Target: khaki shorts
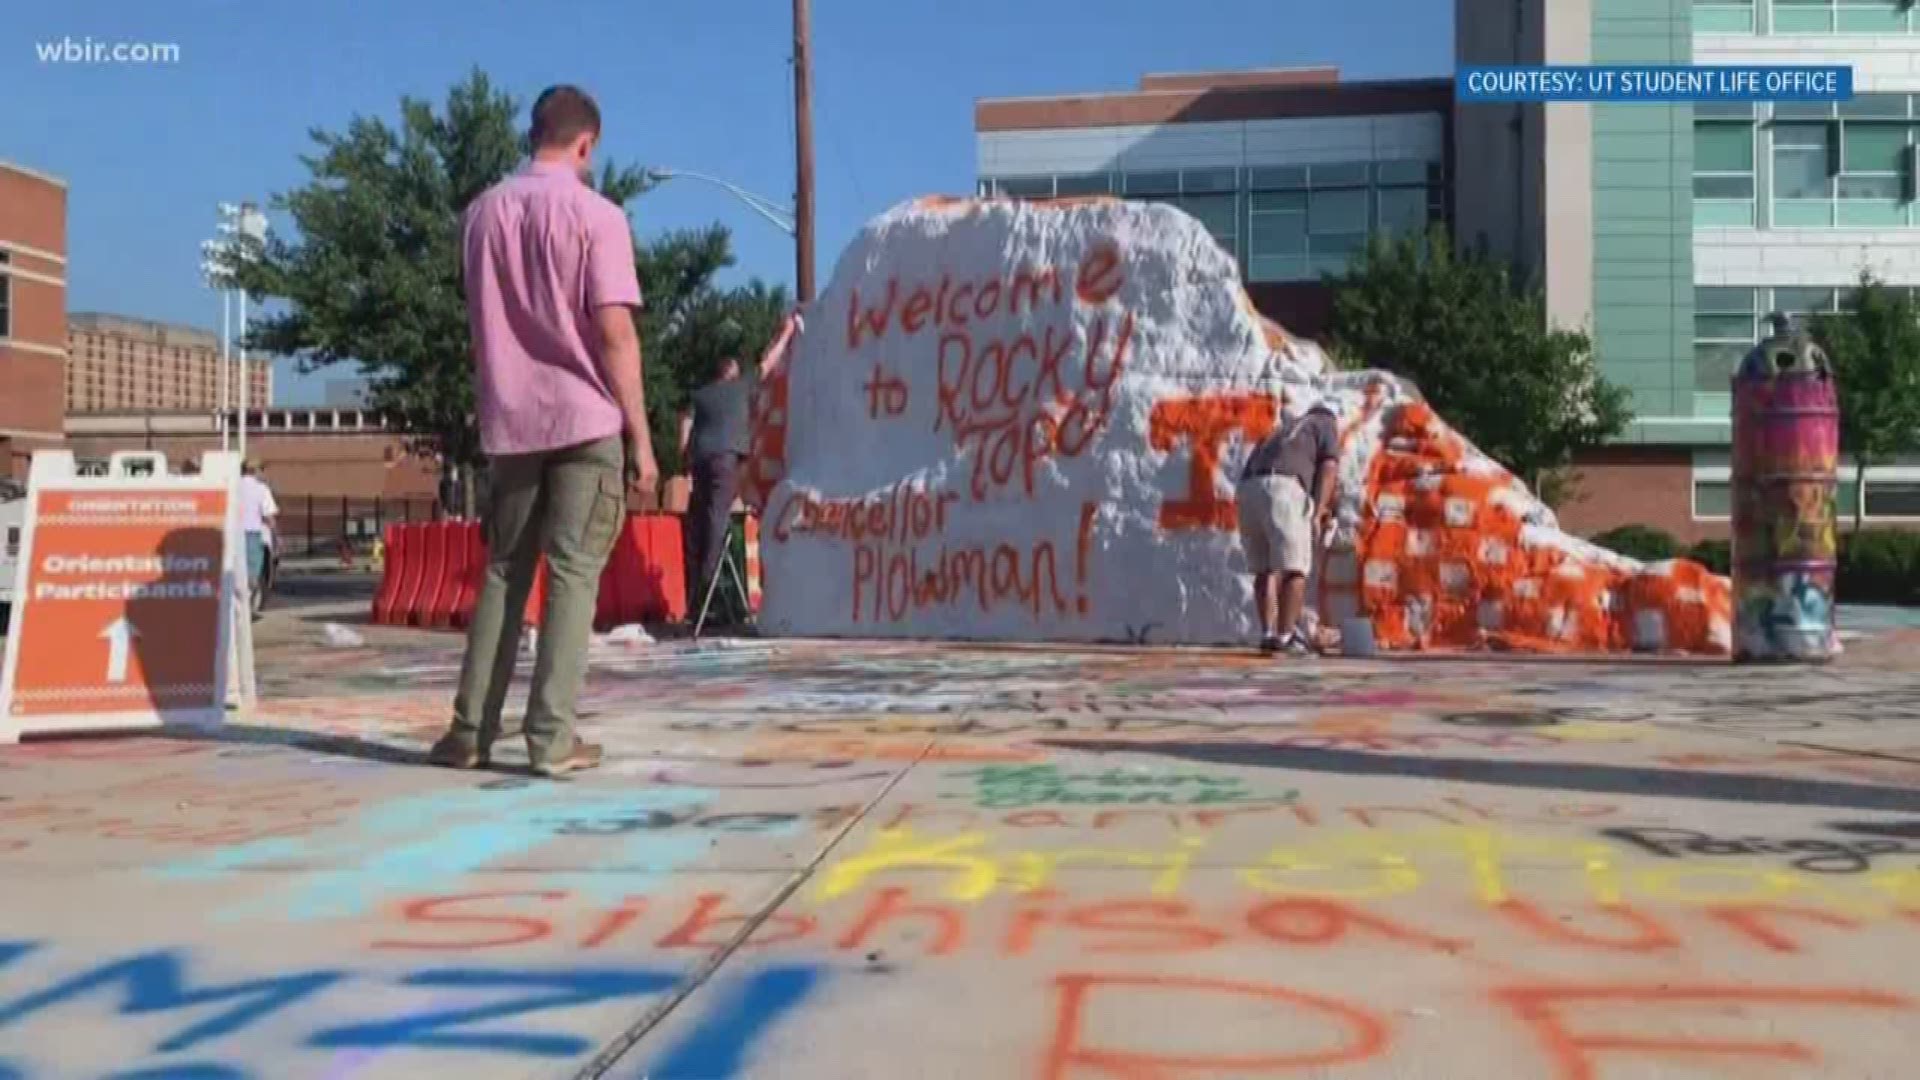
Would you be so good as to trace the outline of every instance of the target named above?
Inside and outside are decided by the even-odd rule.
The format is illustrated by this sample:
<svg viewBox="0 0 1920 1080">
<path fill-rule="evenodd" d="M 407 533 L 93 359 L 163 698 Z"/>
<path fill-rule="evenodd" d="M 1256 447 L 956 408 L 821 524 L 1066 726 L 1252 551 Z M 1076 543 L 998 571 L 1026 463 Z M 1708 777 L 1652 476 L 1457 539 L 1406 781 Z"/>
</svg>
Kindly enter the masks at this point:
<svg viewBox="0 0 1920 1080">
<path fill-rule="evenodd" d="M 1305 575 L 1310 571 L 1313 546 L 1311 516 L 1306 492 L 1296 480 L 1288 475 L 1249 478 L 1241 482 L 1236 492 L 1241 537 L 1251 572 L 1258 575 L 1276 572 Z"/>
</svg>

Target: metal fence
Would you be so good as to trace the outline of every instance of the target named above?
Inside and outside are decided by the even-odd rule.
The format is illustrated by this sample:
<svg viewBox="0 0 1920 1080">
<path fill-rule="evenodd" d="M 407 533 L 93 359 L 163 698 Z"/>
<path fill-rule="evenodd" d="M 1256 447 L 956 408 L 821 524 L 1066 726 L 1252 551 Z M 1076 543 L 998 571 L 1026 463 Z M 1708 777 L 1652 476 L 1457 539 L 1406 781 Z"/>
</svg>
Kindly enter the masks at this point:
<svg viewBox="0 0 1920 1080">
<path fill-rule="evenodd" d="M 359 498 L 347 496 L 295 495 L 279 498 L 276 541 L 280 557 L 307 558 L 365 557 L 389 523 L 441 520 L 446 515 L 438 500 L 430 497 L 392 498 Z"/>
</svg>

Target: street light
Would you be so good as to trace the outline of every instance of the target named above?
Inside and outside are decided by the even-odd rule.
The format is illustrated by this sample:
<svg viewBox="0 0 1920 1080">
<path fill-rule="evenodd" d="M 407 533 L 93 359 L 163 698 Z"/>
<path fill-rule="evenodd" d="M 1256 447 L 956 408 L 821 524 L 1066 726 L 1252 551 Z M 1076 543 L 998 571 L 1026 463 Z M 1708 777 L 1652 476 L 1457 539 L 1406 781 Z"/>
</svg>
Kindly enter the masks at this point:
<svg viewBox="0 0 1920 1080">
<path fill-rule="evenodd" d="M 202 242 L 202 273 L 210 286 L 221 290 L 223 313 L 221 372 L 218 398 L 222 449 L 227 449 L 229 403 L 228 382 L 230 375 L 228 305 L 230 297 L 237 298 L 241 369 L 237 395 L 237 412 L 240 418 L 238 450 L 243 460 L 246 454 L 248 401 L 250 377 L 246 344 L 248 293 L 237 285 L 237 272 L 242 263 L 258 254 L 266 239 L 268 227 L 265 215 L 251 201 L 237 204 L 222 202 L 218 207 L 217 238 Z"/>
<path fill-rule="evenodd" d="M 202 242 L 201 272 L 207 285 L 219 291 L 222 309 L 221 344 L 218 366 L 218 386 L 216 394 L 216 425 L 220 435 L 220 447 L 223 452 L 229 450 L 229 381 L 231 376 L 230 349 L 232 293 L 230 287 L 230 275 L 227 270 L 225 244 L 222 240 L 208 240 Z M 221 209 L 224 214 L 227 204 L 222 204 Z"/>
<path fill-rule="evenodd" d="M 695 172 L 658 168 L 644 169 L 644 178 L 656 184 L 679 178 L 692 179 L 716 186 L 728 192 L 790 236 L 796 235 L 796 224 L 793 210 L 723 179 Z"/>
</svg>

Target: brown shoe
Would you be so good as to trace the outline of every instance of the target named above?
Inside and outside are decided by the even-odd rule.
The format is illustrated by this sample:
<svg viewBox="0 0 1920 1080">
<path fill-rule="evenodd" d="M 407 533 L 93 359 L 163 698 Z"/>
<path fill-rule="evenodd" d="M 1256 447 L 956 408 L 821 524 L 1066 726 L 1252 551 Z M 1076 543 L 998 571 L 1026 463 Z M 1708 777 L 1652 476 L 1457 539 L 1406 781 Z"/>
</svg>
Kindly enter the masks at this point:
<svg viewBox="0 0 1920 1080">
<path fill-rule="evenodd" d="M 427 756 L 428 763 L 436 766 L 459 770 L 470 770 L 488 764 L 488 756 L 473 743 L 450 731 L 441 737 L 429 750 Z"/>
<path fill-rule="evenodd" d="M 576 741 L 571 752 L 560 758 L 533 763 L 531 768 L 535 774 L 544 778 L 553 779 L 572 773 L 595 768 L 602 763 L 604 752 L 601 745 Z"/>
</svg>

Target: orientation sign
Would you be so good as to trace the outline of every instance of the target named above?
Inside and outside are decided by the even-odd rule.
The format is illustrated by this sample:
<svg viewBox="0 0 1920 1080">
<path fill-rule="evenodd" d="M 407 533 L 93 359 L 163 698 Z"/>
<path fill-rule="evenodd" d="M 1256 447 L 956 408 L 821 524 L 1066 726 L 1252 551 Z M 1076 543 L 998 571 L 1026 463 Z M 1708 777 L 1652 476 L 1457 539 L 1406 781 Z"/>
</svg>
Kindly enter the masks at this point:
<svg viewBox="0 0 1920 1080">
<path fill-rule="evenodd" d="M 216 722 L 224 715 L 233 602 L 229 569 L 233 555 L 235 465 L 231 455 L 209 455 L 208 468 L 198 477 L 168 477 L 162 460 L 153 477 L 134 476 L 116 459 L 116 475 L 102 478 L 75 476 L 71 454 L 36 454 L 0 697 L 0 742 L 13 742 L 23 733 L 148 726 L 169 722 Z"/>
</svg>

